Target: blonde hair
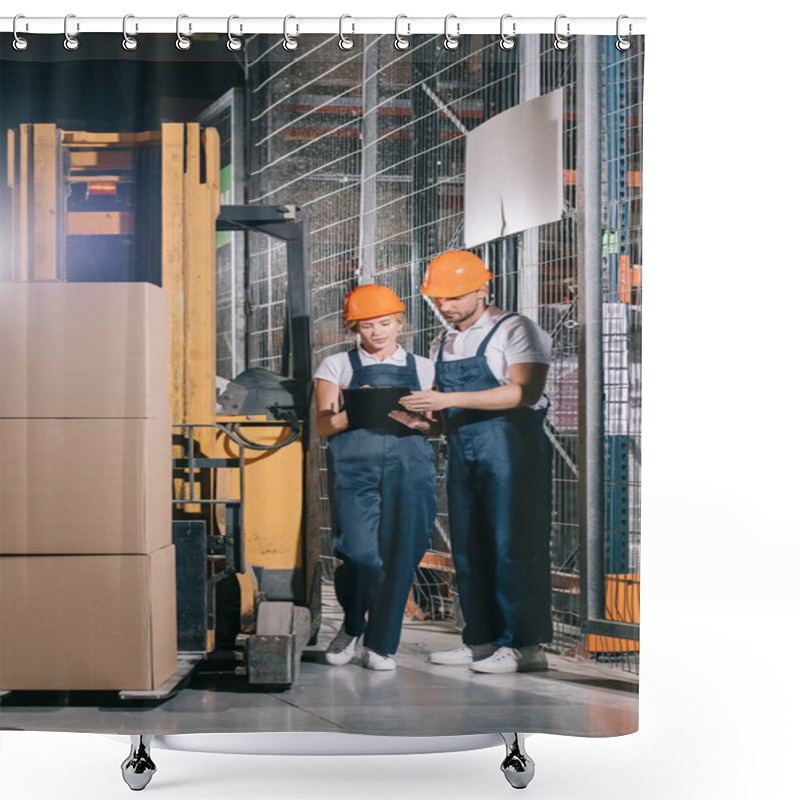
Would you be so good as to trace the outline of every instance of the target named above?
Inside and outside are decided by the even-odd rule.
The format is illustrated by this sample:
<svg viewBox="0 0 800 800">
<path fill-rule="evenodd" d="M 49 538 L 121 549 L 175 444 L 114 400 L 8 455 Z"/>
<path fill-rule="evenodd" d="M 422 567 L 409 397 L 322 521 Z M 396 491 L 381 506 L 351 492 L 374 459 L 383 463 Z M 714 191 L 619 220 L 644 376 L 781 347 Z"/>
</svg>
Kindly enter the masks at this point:
<svg viewBox="0 0 800 800">
<path fill-rule="evenodd" d="M 358 324 L 365 320 L 350 320 L 343 322 L 344 327 L 348 332 L 357 333 L 358 331 Z M 406 318 L 404 312 L 397 312 L 384 316 L 392 316 L 401 326 L 405 324 Z"/>
</svg>

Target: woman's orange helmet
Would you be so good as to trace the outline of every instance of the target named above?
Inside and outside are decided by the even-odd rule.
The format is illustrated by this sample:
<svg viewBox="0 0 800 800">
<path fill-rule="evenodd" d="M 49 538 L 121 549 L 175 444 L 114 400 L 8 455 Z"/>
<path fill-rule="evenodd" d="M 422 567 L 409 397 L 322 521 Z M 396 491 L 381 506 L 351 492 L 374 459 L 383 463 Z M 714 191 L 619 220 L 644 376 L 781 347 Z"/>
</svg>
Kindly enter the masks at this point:
<svg viewBox="0 0 800 800">
<path fill-rule="evenodd" d="M 421 286 L 421 293 L 427 296 L 448 298 L 461 296 L 480 289 L 493 276 L 479 257 L 467 251 L 456 250 L 443 253 L 432 260 L 429 264 Z"/>
<path fill-rule="evenodd" d="M 345 297 L 343 305 L 343 321 L 348 322 L 378 317 L 406 311 L 406 306 L 392 289 L 384 286 L 373 284 L 365 284 L 355 288 Z"/>
</svg>

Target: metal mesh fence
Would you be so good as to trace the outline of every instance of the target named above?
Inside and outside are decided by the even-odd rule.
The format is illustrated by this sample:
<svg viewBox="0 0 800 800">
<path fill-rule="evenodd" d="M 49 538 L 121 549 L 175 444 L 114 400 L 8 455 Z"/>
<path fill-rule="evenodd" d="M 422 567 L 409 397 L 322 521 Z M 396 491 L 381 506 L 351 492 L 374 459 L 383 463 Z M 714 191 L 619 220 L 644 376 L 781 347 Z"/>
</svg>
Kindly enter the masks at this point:
<svg viewBox="0 0 800 800">
<path fill-rule="evenodd" d="M 641 273 L 642 143 L 641 127 L 644 48 L 640 38 L 628 53 L 620 53 L 609 36 L 601 45 L 601 151 L 603 167 L 603 226 L 604 310 L 603 329 L 604 349 L 606 517 L 606 618 L 628 622 L 639 622 L 641 418 Z M 632 669 L 638 668 L 638 643 L 606 637 L 596 637 L 596 651 L 599 659 L 615 662 Z"/>
<path fill-rule="evenodd" d="M 551 37 L 541 36 L 537 40 L 536 88 L 533 94 L 545 94 L 562 88 L 564 100 L 562 146 L 564 199 L 563 212 L 560 220 L 539 227 L 537 257 L 539 281 L 539 322 L 552 335 L 552 362 L 545 391 L 552 403 L 546 421 L 546 429 L 554 449 L 553 472 L 553 533 L 551 542 L 554 636 L 555 644 L 564 650 L 575 649 L 581 641 L 579 608 L 579 556 L 578 387 L 578 323 L 577 290 L 578 280 L 576 199 L 577 151 L 576 84 L 575 50 L 556 51 Z"/>
<path fill-rule="evenodd" d="M 554 446 L 554 506 L 552 547 L 556 646 L 562 651 L 584 652 L 578 612 L 578 451 L 576 189 L 575 51 L 555 52 L 550 37 L 518 37 L 522 46 L 507 52 L 497 47 L 497 36 L 464 36 L 457 51 L 443 49 L 440 37 L 413 37 L 410 49 L 398 53 L 390 36 L 364 36 L 363 45 L 343 54 L 336 46 L 337 37 L 304 35 L 302 50 L 286 53 L 280 37 L 258 36 L 246 46 L 249 126 L 248 202 L 301 205 L 308 221 L 313 297 L 315 362 L 352 344 L 340 324 L 342 298 L 356 283 L 377 282 L 392 287 L 408 305 L 405 347 L 424 355 L 441 326 L 435 310 L 417 291 L 429 259 L 449 249 L 463 247 L 464 158 L 466 133 L 525 98 L 564 88 L 564 213 L 561 221 L 490 242 L 476 250 L 494 270 L 493 303 L 530 314 L 554 337 L 553 361 L 546 391 L 552 403 L 547 429 Z M 638 417 L 632 412 L 639 372 L 636 343 L 641 262 L 638 229 L 641 177 L 638 149 L 642 41 L 628 55 L 619 53 L 604 46 L 603 84 L 614 103 L 604 109 L 603 153 L 608 173 L 605 199 L 607 307 L 624 307 L 607 315 L 607 380 L 615 406 L 609 405 L 609 420 L 627 419 L 624 446 L 615 433 L 607 437 L 609 489 L 615 511 L 609 518 L 609 553 L 625 551 L 625 559 L 609 562 L 625 588 L 638 568 Z M 283 337 L 282 309 L 286 283 L 283 248 L 262 239 L 251 242 L 249 267 L 248 364 L 279 368 Z M 458 620 L 458 601 L 450 555 L 443 473 L 439 471 L 440 511 L 429 551 L 418 573 L 408 610 L 419 617 Z M 331 563 L 329 502 L 324 467 L 318 479 L 323 556 Z M 522 297 L 533 274 L 535 304 Z"/>
</svg>

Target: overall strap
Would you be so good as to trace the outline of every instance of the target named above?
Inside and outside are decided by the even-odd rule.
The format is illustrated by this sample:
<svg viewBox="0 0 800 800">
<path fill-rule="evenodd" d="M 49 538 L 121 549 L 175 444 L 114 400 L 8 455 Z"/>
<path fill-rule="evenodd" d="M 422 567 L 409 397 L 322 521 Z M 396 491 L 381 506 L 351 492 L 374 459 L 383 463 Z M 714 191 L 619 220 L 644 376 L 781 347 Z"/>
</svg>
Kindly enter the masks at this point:
<svg viewBox="0 0 800 800">
<path fill-rule="evenodd" d="M 362 366 L 361 361 L 357 348 L 352 348 L 348 353 L 350 364 L 354 372 L 360 367 Z"/>
<path fill-rule="evenodd" d="M 406 365 L 406 369 L 413 371 L 414 378 L 414 382 L 418 390 L 422 390 L 422 382 L 420 378 L 420 374 L 416 356 L 407 351 Z"/>
<path fill-rule="evenodd" d="M 448 330 L 444 330 L 441 336 L 440 342 L 437 354 L 437 362 L 443 362 L 443 355 L 444 351 L 445 341 L 447 334 Z"/>
<path fill-rule="evenodd" d="M 512 312 L 501 317 L 482 341 L 476 353 L 476 356 L 481 357 L 485 356 L 485 352 L 489 342 L 500 326 L 505 320 L 511 317 L 517 316 L 516 312 Z"/>
</svg>

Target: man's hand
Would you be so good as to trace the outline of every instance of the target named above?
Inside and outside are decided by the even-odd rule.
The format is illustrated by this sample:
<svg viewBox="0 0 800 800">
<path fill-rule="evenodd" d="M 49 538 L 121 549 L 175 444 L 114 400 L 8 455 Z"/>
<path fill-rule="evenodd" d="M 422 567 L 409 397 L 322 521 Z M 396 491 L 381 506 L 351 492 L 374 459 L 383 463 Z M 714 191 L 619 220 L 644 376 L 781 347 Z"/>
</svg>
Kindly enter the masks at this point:
<svg viewBox="0 0 800 800">
<path fill-rule="evenodd" d="M 447 394 L 431 389 L 428 390 L 414 391 L 409 395 L 400 398 L 398 402 L 405 408 L 410 411 L 422 413 L 439 411 L 451 406 Z"/>
</svg>

